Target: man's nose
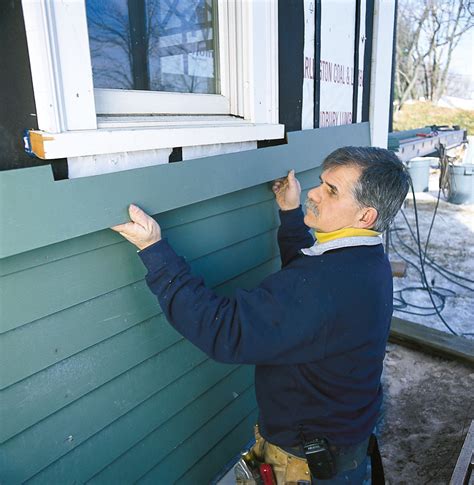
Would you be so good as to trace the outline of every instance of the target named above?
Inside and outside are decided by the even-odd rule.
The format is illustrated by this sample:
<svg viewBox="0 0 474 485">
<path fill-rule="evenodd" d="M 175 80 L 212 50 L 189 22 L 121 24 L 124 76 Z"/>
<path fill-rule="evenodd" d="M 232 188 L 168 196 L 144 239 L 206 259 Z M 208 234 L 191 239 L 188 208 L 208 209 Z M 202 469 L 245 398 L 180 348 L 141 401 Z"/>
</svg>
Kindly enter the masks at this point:
<svg viewBox="0 0 474 485">
<path fill-rule="evenodd" d="M 312 200 L 316 202 L 318 202 L 320 199 L 320 187 L 318 186 L 319 187 L 315 187 L 308 191 L 308 197 Z"/>
</svg>

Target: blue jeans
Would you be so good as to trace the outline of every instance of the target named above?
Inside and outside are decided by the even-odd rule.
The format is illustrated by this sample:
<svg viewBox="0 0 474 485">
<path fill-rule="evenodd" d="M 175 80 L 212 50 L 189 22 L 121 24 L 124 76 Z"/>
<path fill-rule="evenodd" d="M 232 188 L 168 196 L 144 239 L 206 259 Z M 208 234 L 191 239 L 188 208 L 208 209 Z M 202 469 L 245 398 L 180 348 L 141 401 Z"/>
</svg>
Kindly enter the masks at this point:
<svg viewBox="0 0 474 485">
<path fill-rule="evenodd" d="M 367 450 L 369 441 L 368 439 L 357 445 L 353 445 L 342 447 L 338 447 L 333 453 L 337 468 L 345 471 L 341 472 L 336 476 L 331 479 L 324 480 L 312 478 L 312 484 L 335 484 L 333 485 L 346 484 L 356 485 L 371 484 L 370 475 L 369 458 L 367 455 Z M 298 449 L 283 449 L 302 458 L 305 458 L 304 452 L 302 448 Z M 356 469 L 351 467 L 356 465 Z"/>
<path fill-rule="evenodd" d="M 361 485 L 370 483 L 370 474 L 368 473 L 369 467 L 368 468 L 369 459 L 367 456 L 360 464 L 358 467 L 352 470 L 346 471 L 339 474 L 335 477 L 330 479 L 324 480 L 314 480 L 313 478 L 312 484 L 345 485 Z"/>
</svg>

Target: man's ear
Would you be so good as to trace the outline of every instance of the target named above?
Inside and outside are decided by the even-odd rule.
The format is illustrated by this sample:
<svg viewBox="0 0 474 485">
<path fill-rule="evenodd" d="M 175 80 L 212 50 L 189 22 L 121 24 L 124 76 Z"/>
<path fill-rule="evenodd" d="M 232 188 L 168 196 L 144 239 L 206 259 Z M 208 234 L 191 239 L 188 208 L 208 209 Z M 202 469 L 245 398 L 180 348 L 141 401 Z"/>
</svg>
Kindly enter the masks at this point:
<svg viewBox="0 0 474 485">
<path fill-rule="evenodd" d="M 358 223 L 358 228 L 368 229 L 372 229 L 375 224 L 376 220 L 378 216 L 378 212 L 375 208 L 371 207 L 366 207 L 361 210 L 360 217 Z"/>
</svg>

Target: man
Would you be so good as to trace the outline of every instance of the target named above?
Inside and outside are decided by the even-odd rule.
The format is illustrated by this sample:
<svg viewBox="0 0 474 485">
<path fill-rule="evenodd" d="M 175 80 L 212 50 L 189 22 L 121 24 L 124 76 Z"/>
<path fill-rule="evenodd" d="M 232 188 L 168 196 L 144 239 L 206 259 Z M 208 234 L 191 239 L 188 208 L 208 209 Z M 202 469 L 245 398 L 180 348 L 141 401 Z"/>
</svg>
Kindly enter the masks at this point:
<svg viewBox="0 0 474 485">
<path fill-rule="evenodd" d="M 205 287 L 202 280 L 190 274 L 189 267 L 162 238 L 159 225 L 136 206 L 130 205 L 130 222 L 112 228 L 140 248 L 140 256 L 148 270 L 146 279 L 171 324 L 184 336 L 213 358 L 222 362 L 256 364 L 255 378 L 259 415 L 254 451 L 257 457 L 272 465 L 279 484 L 311 479 L 306 458 L 309 462 L 313 478 L 333 477 L 325 483 L 362 483 L 366 472 L 368 443 L 379 413 L 382 399 L 380 380 L 385 349 L 392 313 L 392 281 L 390 265 L 384 253 L 380 233 L 385 230 L 398 211 L 408 191 L 409 177 L 402 164 L 392 152 L 378 148 L 346 147 L 335 151 L 324 160 L 320 185 L 308 191 L 305 216 L 300 207 L 301 188 L 292 170 L 286 179 L 275 181 L 273 188 L 280 211 L 281 225 L 277 233 L 283 269 L 268 277 L 253 291 L 238 290 L 233 298 L 220 297 Z M 307 229 L 315 230 L 316 243 Z"/>
</svg>

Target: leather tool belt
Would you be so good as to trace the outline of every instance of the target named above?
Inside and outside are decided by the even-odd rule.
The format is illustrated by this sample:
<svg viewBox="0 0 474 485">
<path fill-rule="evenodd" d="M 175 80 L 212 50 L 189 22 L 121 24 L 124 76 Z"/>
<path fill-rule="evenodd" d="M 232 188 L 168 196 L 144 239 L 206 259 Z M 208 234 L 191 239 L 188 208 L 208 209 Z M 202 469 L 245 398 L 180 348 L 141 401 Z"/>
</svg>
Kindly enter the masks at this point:
<svg viewBox="0 0 474 485">
<path fill-rule="evenodd" d="M 281 448 L 265 440 L 259 433 L 258 424 L 254 429 L 256 442 L 252 449 L 252 451 L 258 460 L 267 463 L 271 464 L 278 484 L 295 485 L 299 482 L 311 483 L 311 476 L 305 456 L 302 447 L 290 448 Z M 374 434 L 370 438 L 357 445 L 346 447 L 332 447 L 336 463 L 337 474 L 356 469 L 365 459 L 367 455 L 371 456 L 372 472 L 372 485 L 381 485 L 385 484 L 383 469 L 377 441 Z M 244 485 L 240 479 L 238 483 Z"/>
</svg>

